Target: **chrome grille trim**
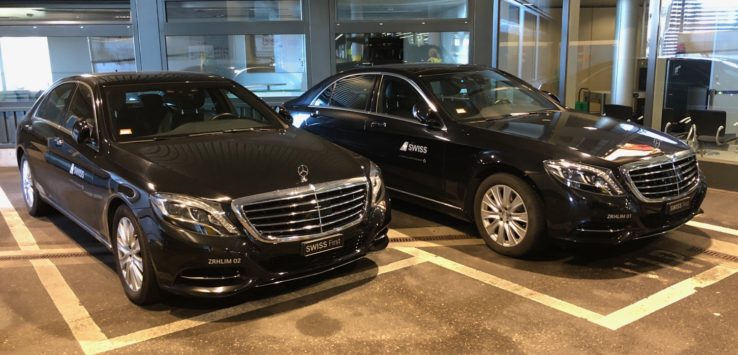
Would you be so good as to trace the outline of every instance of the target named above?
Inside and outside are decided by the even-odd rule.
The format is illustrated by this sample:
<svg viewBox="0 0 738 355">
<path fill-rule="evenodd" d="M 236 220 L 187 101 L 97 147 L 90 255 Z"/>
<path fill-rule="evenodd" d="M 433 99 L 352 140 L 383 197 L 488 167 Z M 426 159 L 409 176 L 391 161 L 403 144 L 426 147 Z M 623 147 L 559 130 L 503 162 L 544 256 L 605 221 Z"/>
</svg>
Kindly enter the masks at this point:
<svg viewBox="0 0 738 355">
<path fill-rule="evenodd" d="M 620 171 L 628 186 L 639 200 L 649 203 L 656 203 L 679 199 L 693 192 L 699 184 L 698 162 L 694 152 L 688 150 L 672 154 L 629 163 L 620 167 Z"/>
<path fill-rule="evenodd" d="M 230 206 L 246 231 L 260 241 L 273 244 L 314 239 L 338 233 L 361 222 L 368 208 L 369 196 L 368 180 L 364 177 L 315 184 L 309 184 L 294 188 L 274 191 L 235 199 Z"/>
</svg>

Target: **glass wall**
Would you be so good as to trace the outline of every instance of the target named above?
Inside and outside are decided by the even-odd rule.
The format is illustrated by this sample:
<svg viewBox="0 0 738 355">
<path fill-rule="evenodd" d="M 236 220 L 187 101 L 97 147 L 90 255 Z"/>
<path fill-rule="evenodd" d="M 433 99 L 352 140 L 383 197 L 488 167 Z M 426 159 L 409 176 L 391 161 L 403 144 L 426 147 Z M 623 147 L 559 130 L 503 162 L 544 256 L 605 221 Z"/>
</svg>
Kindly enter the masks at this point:
<svg viewBox="0 0 738 355">
<path fill-rule="evenodd" d="M 383 33 L 378 33 L 340 34 L 336 36 L 336 70 L 340 71 L 356 67 L 386 64 L 417 63 L 442 63 L 465 64 L 469 63 L 469 32 L 407 32 Z"/>
<path fill-rule="evenodd" d="M 661 40 L 659 45 L 657 68 L 663 75 L 663 103 L 660 107 L 662 127 L 668 122 L 674 122 L 690 116 L 697 133 L 697 148 L 701 159 L 738 164 L 738 146 L 735 140 L 738 127 L 738 3 L 733 1 L 697 0 L 662 0 L 660 28 Z"/>
<path fill-rule="evenodd" d="M 296 96 L 307 89 L 304 35 L 226 35 L 222 36 L 166 36 L 168 70 L 194 71 L 214 73 L 235 80 L 261 96 Z"/>
<path fill-rule="evenodd" d="M 558 95 L 559 81 L 559 60 L 561 41 L 561 22 L 562 14 L 561 3 L 550 0 L 526 1 L 500 0 L 499 21 L 498 68 L 520 77 L 534 86 Z"/>
<path fill-rule="evenodd" d="M 237 1 L 231 0 L 219 1 L 166 0 L 166 13 L 168 22 L 202 22 L 225 21 L 273 21 L 302 20 L 300 0 L 245 1 Z"/>
<path fill-rule="evenodd" d="M 209 1 L 165 0 L 166 20 L 164 24 L 167 70 L 207 72 L 233 79 L 262 97 L 287 97 L 298 96 L 308 88 L 305 26 L 303 20 L 303 5 L 301 0 L 256 1 L 251 0 Z"/>
<path fill-rule="evenodd" d="M 0 37 L 0 102 L 25 102 L 34 101 L 37 96 L 54 82 L 68 76 L 89 73 L 135 71 L 136 69 L 132 37 Z"/>
<path fill-rule="evenodd" d="M 106 2 L 74 1 L 39 1 L 27 2 L 31 6 L 25 5 L 22 1 L 6 2 L 9 6 L 1 8 L 0 24 L 7 25 L 17 25 L 30 24 L 34 25 L 45 24 L 71 24 L 130 23 L 130 1 L 111 0 Z"/>
<path fill-rule="evenodd" d="M 336 0 L 336 7 L 337 19 L 341 21 L 364 20 L 398 20 L 421 19 L 454 19 L 467 17 L 467 0 L 410 0 L 406 1 L 386 0 Z"/>
</svg>

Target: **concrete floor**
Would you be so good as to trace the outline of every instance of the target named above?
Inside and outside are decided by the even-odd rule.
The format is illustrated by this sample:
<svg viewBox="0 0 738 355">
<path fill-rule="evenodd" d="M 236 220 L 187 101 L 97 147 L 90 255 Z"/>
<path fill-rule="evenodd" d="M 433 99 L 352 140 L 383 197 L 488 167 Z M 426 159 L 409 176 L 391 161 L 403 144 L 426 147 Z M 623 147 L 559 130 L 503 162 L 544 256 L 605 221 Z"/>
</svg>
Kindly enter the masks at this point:
<svg viewBox="0 0 738 355">
<path fill-rule="evenodd" d="M 16 169 L 1 168 L 0 185 L 11 204 L 0 205 L 0 353 L 49 353 L 148 352 L 171 353 L 235 352 L 268 353 L 569 353 L 732 353 L 738 334 L 738 305 L 733 297 L 738 290 L 738 221 L 735 216 L 738 194 L 712 189 L 703 207 L 706 213 L 691 223 L 655 241 L 612 248 L 552 249 L 536 260 L 517 260 L 496 255 L 477 238 L 472 225 L 420 208 L 395 201 L 390 247 L 350 267 L 315 278 L 264 289 L 220 301 L 174 297 L 148 308 L 139 308 L 126 300 L 112 266 L 112 257 L 94 239 L 59 213 L 39 220 L 28 216 L 21 198 Z"/>
</svg>

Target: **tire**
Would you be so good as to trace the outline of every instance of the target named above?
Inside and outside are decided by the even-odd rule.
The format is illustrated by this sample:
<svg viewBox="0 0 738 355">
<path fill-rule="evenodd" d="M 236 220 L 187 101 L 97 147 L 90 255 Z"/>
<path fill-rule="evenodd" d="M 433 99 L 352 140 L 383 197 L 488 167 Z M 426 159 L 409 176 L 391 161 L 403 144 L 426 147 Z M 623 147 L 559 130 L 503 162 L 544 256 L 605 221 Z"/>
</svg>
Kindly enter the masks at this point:
<svg viewBox="0 0 738 355">
<path fill-rule="evenodd" d="M 160 298 L 160 293 L 147 243 L 137 218 L 127 206 L 121 206 L 116 210 L 113 220 L 111 234 L 116 270 L 118 274 L 126 296 L 134 303 L 142 306 L 157 302 Z"/>
<path fill-rule="evenodd" d="M 544 241 L 545 220 L 543 210 L 543 205 L 539 196 L 528 183 L 513 175 L 505 173 L 498 173 L 490 176 L 481 182 L 476 192 L 473 206 L 475 223 L 480 234 L 489 247 L 500 254 L 515 257 L 531 256 L 541 249 Z"/>
<path fill-rule="evenodd" d="M 21 189 L 24 201 L 28 209 L 28 213 L 32 216 L 37 217 L 43 216 L 49 213 L 53 208 L 45 202 L 40 195 L 36 187 L 35 179 L 33 177 L 29 162 L 25 156 L 23 156 L 20 163 Z"/>
</svg>

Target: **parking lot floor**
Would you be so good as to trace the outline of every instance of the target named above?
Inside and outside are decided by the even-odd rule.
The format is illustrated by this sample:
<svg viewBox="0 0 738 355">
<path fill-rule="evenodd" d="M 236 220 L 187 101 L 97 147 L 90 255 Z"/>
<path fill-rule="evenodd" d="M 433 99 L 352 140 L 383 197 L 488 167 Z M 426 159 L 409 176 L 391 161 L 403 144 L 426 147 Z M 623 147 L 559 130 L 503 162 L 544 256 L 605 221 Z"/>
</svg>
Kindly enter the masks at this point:
<svg viewBox="0 0 738 355">
<path fill-rule="evenodd" d="M 268 353 L 608 353 L 733 353 L 738 333 L 738 275 L 738 223 L 734 212 L 738 194 L 711 189 L 703 206 L 705 213 L 681 228 L 653 240 L 612 247 L 551 246 L 544 254 L 528 261 L 496 255 L 477 236 L 472 224 L 395 200 L 388 248 L 347 267 L 306 280 L 257 289 L 226 299 L 201 299 L 170 296 L 159 304 L 138 308 L 126 299 L 113 267 L 112 256 L 101 244 L 58 212 L 42 218 L 29 217 L 22 200 L 17 169 L 1 168 L 0 177 L 0 353 L 120 353 L 149 352 L 170 353 L 235 352 Z"/>
</svg>

